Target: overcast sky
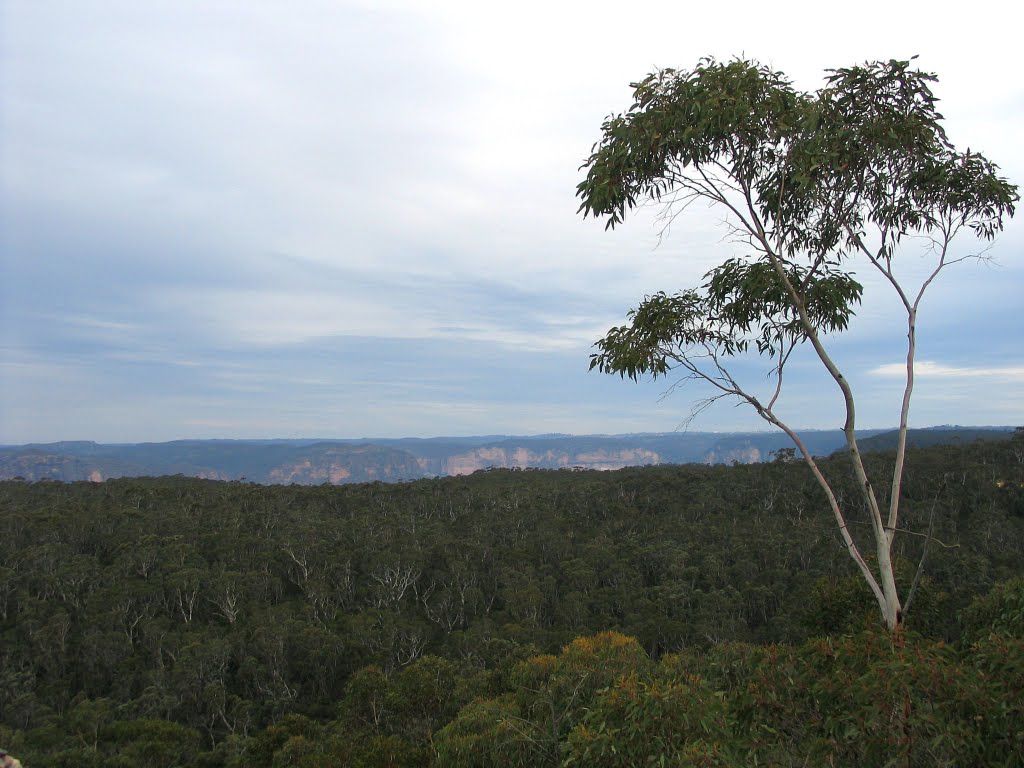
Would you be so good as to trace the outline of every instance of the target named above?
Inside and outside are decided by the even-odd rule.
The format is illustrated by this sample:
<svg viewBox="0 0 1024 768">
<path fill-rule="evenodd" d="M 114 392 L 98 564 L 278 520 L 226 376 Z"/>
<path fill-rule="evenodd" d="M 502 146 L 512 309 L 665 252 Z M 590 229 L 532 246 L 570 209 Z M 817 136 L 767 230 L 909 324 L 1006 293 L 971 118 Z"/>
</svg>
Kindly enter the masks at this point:
<svg viewBox="0 0 1024 768">
<path fill-rule="evenodd" d="M 953 142 L 985 152 L 1014 182 L 1024 181 L 1024 81 L 1019 76 L 1019 24 L 1008 17 L 1010 3 L 982 0 L 943 15 L 933 3 L 866 2 L 857 4 L 630 2 L 416 2 L 1 0 L 0 28 L 0 443 L 82 439 L 117 442 L 213 437 L 344 437 L 669 431 L 679 426 L 703 391 L 689 386 L 662 400 L 663 382 L 634 384 L 587 371 L 590 345 L 649 292 L 694 286 L 705 271 L 731 253 L 718 212 L 698 210 L 678 221 L 661 246 L 651 213 L 634 216 L 614 232 L 576 214 L 575 184 L 604 117 L 630 104 L 630 82 L 659 67 L 691 68 L 701 56 L 756 58 L 788 73 L 800 89 L 817 89 L 825 68 L 920 54 L 919 65 L 940 75 L 936 88 Z M 1024 424 L 1024 318 L 1024 214 L 995 242 L 992 265 L 963 264 L 944 276 L 924 305 L 914 424 Z M 898 420 L 902 321 L 882 288 L 871 281 L 854 329 L 831 343 L 859 392 L 863 426 L 891 426 Z M 801 359 L 793 372 L 784 410 L 796 427 L 840 427 L 840 400 L 810 359 Z M 763 428 L 746 410 L 719 404 L 691 425 L 700 430 Z M 912 245 L 905 263 L 920 266 L 921 250 Z"/>
</svg>

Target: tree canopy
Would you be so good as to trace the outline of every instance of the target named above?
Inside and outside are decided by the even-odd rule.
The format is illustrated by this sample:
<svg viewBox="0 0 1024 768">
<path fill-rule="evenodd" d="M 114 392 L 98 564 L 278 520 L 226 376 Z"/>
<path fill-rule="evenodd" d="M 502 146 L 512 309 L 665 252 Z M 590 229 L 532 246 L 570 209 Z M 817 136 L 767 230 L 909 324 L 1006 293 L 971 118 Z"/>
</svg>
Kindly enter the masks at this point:
<svg viewBox="0 0 1024 768">
<path fill-rule="evenodd" d="M 823 88 L 813 93 L 799 92 L 783 74 L 751 61 L 705 59 L 690 71 L 660 69 L 634 85 L 634 104 L 624 113 L 609 117 L 585 165 L 586 177 L 576 188 L 583 216 L 604 217 L 608 229 L 622 223 L 627 212 L 644 203 L 662 204 L 664 221 L 671 222 L 698 199 L 722 207 L 740 253 L 708 272 L 700 288 L 650 295 L 628 315 L 628 325 L 613 328 L 596 345 L 590 368 L 635 379 L 644 374 L 658 378 L 675 371 L 711 386 L 715 394 L 696 405 L 695 413 L 723 397 L 738 398 L 791 437 L 823 489 L 850 554 L 869 585 L 890 628 L 899 625 L 910 601 L 900 602 L 890 553 L 897 524 L 916 351 L 917 314 L 924 294 L 938 274 L 954 263 L 973 257 L 951 249 L 955 237 L 965 229 L 984 241 L 992 240 L 1015 210 L 1017 187 L 998 175 L 998 167 L 976 151 L 958 152 L 947 137 L 931 86 L 936 76 L 913 68 L 910 61 L 875 62 L 828 71 Z M 897 457 L 885 499 L 867 474 L 857 443 L 855 398 L 850 383 L 824 345 L 826 335 L 846 329 L 865 292 L 852 271 L 855 263 L 870 265 L 897 294 L 907 318 L 906 384 L 898 413 Z M 874 565 L 847 527 L 847 512 L 779 407 L 786 367 L 796 346 L 807 342 L 842 395 L 847 446 L 864 503 L 871 514 Z M 898 257 L 908 238 L 927 239 L 934 259 L 926 278 L 913 285 L 900 274 Z M 762 395 L 735 377 L 729 360 L 754 351 L 768 360 L 772 386 Z"/>
</svg>

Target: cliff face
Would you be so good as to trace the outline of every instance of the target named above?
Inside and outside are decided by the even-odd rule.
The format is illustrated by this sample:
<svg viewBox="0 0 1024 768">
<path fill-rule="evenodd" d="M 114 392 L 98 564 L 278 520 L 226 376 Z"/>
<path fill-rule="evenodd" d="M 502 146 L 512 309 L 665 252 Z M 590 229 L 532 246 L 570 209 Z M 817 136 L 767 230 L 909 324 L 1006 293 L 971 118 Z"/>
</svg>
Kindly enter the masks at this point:
<svg viewBox="0 0 1024 768">
<path fill-rule="evenodd" d="M 704 458 L 702 463 L 709 464 L 730 464 L 734 462 L 742 464 L 759 463 L 757 462 L 765 461 L 769 458 L 763 455 L 761 450 L 755 446 L 743 446 L 727 450 L 710 451 Z"/>
<path fill-rule="evenodd" d="M 351 471 L 346 467 L 334 462 L 321 463 L 315 466 L 309 458 L 295 463 L 271 469 L 267 474 L 267 481 L 273 484 L 314 484 L 326 482 L 335 483 L 340 483 L 351 477 Z"/>
<path fill-rule="evenodd" d="M 313 446 L 296 460 L 285 462 L 268 470 L 265 477 L 257 481 L 275 484 L 314 484 L 329 483 L 333 484 L 361 482 L 410 480 L 422 477 L 426 474 L 415 457 L 404 451 L 368 445 L 364 446 Z"/>
<path fill-rule="evenodd" d="M 444 464 L 444 472 L 448 475 L 462 475 L 490 467 L 507 468 L 532 468 L 553 469 L 571 467 L 600 470 L 612 470 L 632 466 L 661 463 L 662 459 L 657 452 L 641 448 L 621 449 L 601 449 L 577 452 L 569 450 L 552 449 L 545 451 L 535 451 L 523 446 L 514 447 L 485 446 L 450 457 Z"/>
<path fill-rule="evenodd" d="M 213 440 L 111 445 L 83 442 L 71 442 L 0 447 L 0 479 L 76 481 L 177 474 L 214 480 L 240 480 L 276 484 L 334 484 L 380 481 L 391 482 L 437 476 L 467 474 L 492 467 L 554 469 L 577 467 L 596 470 L 614 470 L 629 466 L 670 463 L 751 463 L 770 460 L 773 451 L 789 446 L 788 438 L 781 433 L 687 433 L 572 436 L 568 435 L 514 436 L 492 435 L 472 438 L 386 439 L 377 441 L 239 440 Z M 949 442 L 976 439 L 1010 439 L 1011 428 L 959 429 L 912 431 L 910 441 Z M 801 435 L 811 451 L 817 455 L 829 454 L 845 445 L 842 433 L 838 430 Z M 867 432 L 861 445 L 864 449 L 891 436 L 881 435 L 876 442 Z"/>
<path fill-rule="evenodd" d="M 86 480 L 100 482 L 110 477 L 124 476 L 130 474 L 139 475 L 146 474 L 135 467 L 128 467 L 119 462 L 36 450 L 15 453 L 9 452 L 0 453 L 0 479 L 22 478 L 28 481 L 50 480 L 66 482 Z"/>
<path fill-rule="evenodd" d="M 604 445 L 591 440 L 562 439 L 547 441 L 509 439 L 493 445 L 451 447 L 451 451 L 429 456 L 415 455 L 408 450 L 370 444 L 319 443 L 302 446 L 231 446 L 148 444 L 145 455 L 132 455 L 130 447 L 120 448 L 116 455 L 97 455 L 92 451 L 71 455 L 38 447 L 0 452 L 0 479 L 19 477 L 32 481 L 47 479 L 69 482 L 85 480 L 98 481 L 117 477 L 183 474 L 211 480 L 245 480 L 273 484 L 332 484 L 381 481 L 390 482 L 442 475 L 464 475 L 492 467 L 554 469 L 577 467 L 596 470 L 615 470 L 630 466 L 667 463 L 679 460 L 651 447 L 632 445 L 621 439 L 605 441 Z M 708 447 L 687 459 L 707 463 L 755 462 L 764 460 L 766 453 L 749 444 Z"/>
<path fill-rule="evenodd" d="M 270 447 L 234 446 L 196 451 L 194 445 L 178 446 L 148 444 L 145 456 L 136 456 L 134 461 L 126 461 L 122 453 L 130 453 L 130 448 L 119 448 L 116 456 L 72 455 L 35 448 L 21 450 L 9 449 L 0 452 L 0 479 L 22 478 L 29 481 L 48 480 L 67 482 L 87 480 L 97 482 L 112 478 L 179 474 L 211 480 L 246 480 L 269 484 L 312 484 L 410 480 L 434 474 L 423 470 L 417 458 L 406 451 L 370 445 L 320 444 L 298 447 Z"/>
</svg>

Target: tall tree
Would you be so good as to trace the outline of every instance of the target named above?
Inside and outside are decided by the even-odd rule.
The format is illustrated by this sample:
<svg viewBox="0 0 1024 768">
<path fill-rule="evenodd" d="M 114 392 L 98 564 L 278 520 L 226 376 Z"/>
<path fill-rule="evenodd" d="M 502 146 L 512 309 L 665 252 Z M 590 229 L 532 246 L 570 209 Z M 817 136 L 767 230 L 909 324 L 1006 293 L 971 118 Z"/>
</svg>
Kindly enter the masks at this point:
<svg viewBox="0 0 1024 768">
<path fill-rule="evenodd" d="M 918 314 L 923 296 L 938 275 L 957 262 L 982 256 L 951 249 L 954 239 L 965 230 L 989 242 L 1013 213 L 1018 190 L 980 153 L 957 151 L 946 136 L 930 85 L 937 78 L 896 59 L 829 71 L 824 87 L 814 93 L 798 92 L 784 75 L 751 61 L 702 61 L 692 71 L 659 70 L 634 85 L 634 102 L 627 112 L 607 118 L 577 190 L 584 216 L 606 217 L 608 229 L 622 222 L 627 211 L 649 202 L 663 204 L 665 221 L 672 222 L 691 203 L 701 200 L 720 206 L 747 255 L 730 258 L 707 274 L 700 288 L 649 296 L 629 314 L 629 324 L 611 329 L 596 345 L 590 368 L 635 379 L 647 373 L 657 378 L 675 371 L 711 386 L 715 394 L 696 405 L 695 413 L 721 398 L 736 398 L 752 407 L 761 418 L 788 433 L 824 492 L 848 550 L 870 588 L 890 629 L 899 626 L 908 607 L 900 602 L 891 552 L 897 530 L 909 411 L 914 382 Z M 877 491 L 858 450 L 855 393 L 825 344 L 826 335 L 846 329 L 864 290 L 851 271 L 854 262 L 869 264 L 895 293 L 906 314 L 906 379 L 899 412 L 899 432 L 895 464 L 886 493 Z M 843 397 L 847 448 L 870 521 L 874 550 L 873 565 L 849 531 L 848 512 L 796 432 L 777 411 L 787 365 L 796 347 L 807 342 Z M 897 269 L 902 245 L 915 235 L 928 239 L 934 261 L 921 282 L 905 280 Z M 769 362 L 770 389 L 763 397 L 739 380 L 729 362 L 753 350 Z"/>
</svg>

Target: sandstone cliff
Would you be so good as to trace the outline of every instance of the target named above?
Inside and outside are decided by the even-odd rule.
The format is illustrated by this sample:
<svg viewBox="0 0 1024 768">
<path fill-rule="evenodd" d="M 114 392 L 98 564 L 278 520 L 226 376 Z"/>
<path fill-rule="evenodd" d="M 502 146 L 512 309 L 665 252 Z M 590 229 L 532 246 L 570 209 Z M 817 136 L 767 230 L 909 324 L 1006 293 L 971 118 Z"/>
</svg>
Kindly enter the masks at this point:
<svg viewBox="0 0 1024 768">
<path fill-rule="evenodd" d="M 551 469 L 575 467 L 599 470 L 612 470 L 632 466 L 663 463 L 657 452 L 641 448 L 607 449 L 576 451 L 551 449 L 539 452 L 523 446 L 485 446 L 450 457 L 444 464 L 444 473 L 448 475 L 462 475 L 490 467 L 505 468 L 530 468 Z"/>
<path fill-rule="evenodd" d="M 175 475 L 276 484 L 330 484 L 381 481 L 391 482 L 443 475 L 461 475 L 493 467 L 512 468 L 613 470 L 636 465 L 698 463 L 750 463 L 770 460 L 773 452 L 790 444 L 783 433 L 678 433 L 573 436 L 567 435 L 410 438 L 371 440 L 200 440 L 134 444 L 106 445 L 83 441 L 0 447 L 0 480 L 19 477 L 26 480 L 99 481 L 121 477 Z M 1009 439 L 1011 428 L 967 429 L 912 430 L 909 440 L 946 441 L 976 439 Z M 843 434 L 838 430 L 803 433 L 802 438 L 814 454 L 826 454 L 843 447 Z M 877 447 L 867 431 L 861 447 L 887 448 L 887 435 L 879 435 Z"/>
</svg>

